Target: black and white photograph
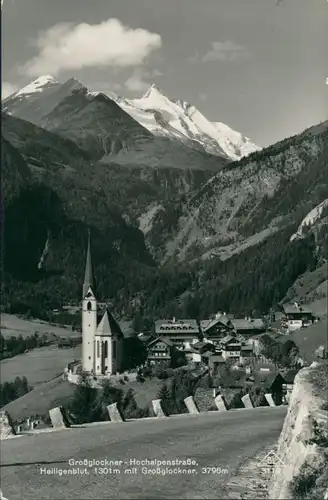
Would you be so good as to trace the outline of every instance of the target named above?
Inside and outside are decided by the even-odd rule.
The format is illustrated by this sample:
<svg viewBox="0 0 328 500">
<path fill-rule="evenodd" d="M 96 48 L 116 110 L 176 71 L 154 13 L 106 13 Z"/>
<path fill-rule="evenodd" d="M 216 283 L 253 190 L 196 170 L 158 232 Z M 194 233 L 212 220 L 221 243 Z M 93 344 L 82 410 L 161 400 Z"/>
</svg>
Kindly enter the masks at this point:
<svg viewBox="0 0 328 500">
<path fill-rule="evenodd" d="M 328 0 L 1 0 L 1 149 L 0 500 L 328 500 Z"/>
</svg>

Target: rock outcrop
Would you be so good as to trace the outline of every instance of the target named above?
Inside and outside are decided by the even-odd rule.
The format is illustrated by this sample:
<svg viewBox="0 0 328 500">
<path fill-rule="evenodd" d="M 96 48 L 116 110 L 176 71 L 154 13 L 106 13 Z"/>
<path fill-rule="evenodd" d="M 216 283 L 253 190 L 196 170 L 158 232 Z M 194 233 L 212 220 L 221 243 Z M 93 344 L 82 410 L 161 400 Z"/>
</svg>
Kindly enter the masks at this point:
<svg viewBox="0 0 328 500">
<path fill-rule="evenodd" d="M 322 386 L 323 377 L 327 377 L 327 367 L 321 366 L 315 362 L 309 367 L 302 369 L 296 376 L 288 410 L 278 444 L 278 452 L 279 460 L 275 469 L 269 488 L 269 498 L 278 500 L 298 498 L 307 499 L 324 497 L 325 482 L 328 478 L 327 463 L 328 455 L 327 451 L 328 439 L 328 412 L 322 409 L 325 400 L 323 394 L 317 389 L 318 385 Z M 308 496 L 315 492 L 318 496 Z"/>
<path fill-rule="evenodd" d="M 17 434 L 16 433 L 11 420 L 10 416 L 7 411 L 1 411 L 0 414 L 0 440 L 5 439 L 13 436 Z"/>
</svg>

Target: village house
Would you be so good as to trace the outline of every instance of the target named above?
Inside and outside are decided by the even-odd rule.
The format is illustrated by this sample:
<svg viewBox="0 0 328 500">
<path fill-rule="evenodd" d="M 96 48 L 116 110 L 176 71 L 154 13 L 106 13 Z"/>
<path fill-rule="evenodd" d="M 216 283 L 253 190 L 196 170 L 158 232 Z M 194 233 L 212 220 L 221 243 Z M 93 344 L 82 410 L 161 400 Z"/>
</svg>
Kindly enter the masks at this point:
<svg viewBox="0 0 328 500">
<path fill-rule="evenodd" d="M 311 310 L 305 307 L 300 306 L 296 301 L 294 304 L 283 305 L 283 316 L 281 320 L 281 326 L 289 332 L 305 327 L 310 326 L 314 322 L 314 318 Z"/>
<path fill-rule="evenodd" d="M 239 361 L 241 365 L 244 365 L 251 361 L 254 355 L 253 345 L 242 345 L 241 348 L 240 352 L 240 356 Z"/>
<path fill-rule="evenodd" d="M 233 360 L 238 361 L 240 360 L 240 356 L 242 345 L 242 344 L 236 337 L 229 335 L 224 338 L 220 341 L 220 346 L 222 350 L 222 356 L 224 360 Z"/>
<path fill-rule="evenodd" d="M 231 321 L 225 313 L 217 313 L 213 319 L 200 320 L 200 329 L 205 341 L 211 342 L 215 344 L 219 344 L 220 340 L 228 334 L 234 331 L 234 329 Z"/>
<path fill-rule="evenodd" d="M 226 363 L 226 361 L 222 356 L 222 354 L 214 352 L 215 353 L 209 352 L 203 354 L 206 356 L 206 363 L 209 369 L 212 373 L 217 371 L 218 368 Z"/>
<path fill-rule="evenodd" d="M 211 369 L 220 364 L 230 361 L 235 362 L 236 366 L 239 365 L 249 364 L 253 358 L 253 346 L 246 343 L 241 336 L 227 335 L 217 344 L 207 341 L 200 341 L 194 344 L 193 345 L 191 351 L 191 358 L 194 363 L 202 363 L 206 365 Z"/>
<path fill-rule="evenodd" d="M 172 355 L 173 344 L 168 337 L 161 336 L 153 340 L 147 344 L 147 358 L 148 364 L 152 365 L 158 363 L 165 361 L 169 364 L 171 363 Z"/>
<path fill-rule="evenodd" d="M 284 379 L 280 373 L 271 371 L 267 373 L 253 370 L 250 374 L 248 370 L 233 371 L 221 380 L 221 388 L 225 389 L 229 388 L 230 389 L 241 390 L 248 394 L 253 389 L 263 393 L 270 393 L 276 405 L 282 404 L 284 392 Z"/>
<path fill-rule="evenodd" d="M 203 360 L 202 358 L 204 353 L 214 353 L 216 350 L 216 346 L 213 344 L 208 342 L 202 341 L 197 341 L 192 344 L 188 350 L 186 354 L 188 359 L 194 363 L 198 364 L 202 362 Z"/>
<path fill-rule="evenodd" d="M 182 349 L 189 348 L 192 343 L 199 340 L 200 336 L 200 331 L 198 323 L 195 319 L 177 319 L 173 318 L 172 320 L 159 320 L 155 321 L 154 332 L 156 337 L 160 336 L 164 336 L 169 338 L 175 347 Z"/>
</svg>

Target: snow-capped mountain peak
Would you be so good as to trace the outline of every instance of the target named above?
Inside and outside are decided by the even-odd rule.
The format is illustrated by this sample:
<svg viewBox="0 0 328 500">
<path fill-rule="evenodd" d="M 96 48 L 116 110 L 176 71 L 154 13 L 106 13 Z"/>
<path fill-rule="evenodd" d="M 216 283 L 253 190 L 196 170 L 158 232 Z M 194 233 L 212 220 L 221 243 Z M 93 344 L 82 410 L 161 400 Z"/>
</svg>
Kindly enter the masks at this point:
<svg viewBox="0 0 328 500">
<path fill-rule="evenodd" d="M 45 76 L 41 76 L 35 80 L 18 91 L 15 95 L 17 96 L 35 93 L 36 92 L 42 92 L 44 89 L 44 87 L 50 87 L 48 86 L 58 85 L 59 83 L 55 78 L 49 75 L 43 75 Z"/>
<path fill-rule="evenodd" d="M 232 160 L 237 160 L 253 152 L 261 149 L 246 137 L 220 122 L 210 122 L 195 106 L 184 100 L 180 100 L 174 101 L 167 97 L 157 85 L 153 84 L 141 98 L 137 99 L 124 99 L 119 97 L 113 98 L 119 106 L 143 126 L 155 135 L 160 135 L 183 141 L 192 145 L 198 144 L 209 153 L 220 156 L 224 156 Z"/>
<path fill-rule="evenodd" d="M 163 95 L 162 91 L 161 90 L 156 84 L 152 84 L 147 91 L 143 96 L 141 99 L 147 99 L 155 96 L 159 94 L 159 95 Z"/>
<path fill-rule="evenodd" d="M 129 99 L 119 96 L 111 92 L 89 91 L 83 84 L 73 77 L 63 83 L 58 82 L 55 78 L 49 75 L 43 75 L 38 78 L 4 100 L 1 109 L 7 113 L 15 115 L 38 124 L 42 122 L 42 117 L 49 113 L 58 102 L 75 92 L 83 91 L 88 94 L 91 98 L 103 95 L 115 102 L 136 121 L 155 136 L 162 136 L 181 142 L 194 149 L 199 150 L 231 160 L 238 160 L 242 157 L 261 149 L 253 143 L 246 137 L 220 122 L 211 122 L 192 104 L 184 100 L 174 100 L 169 98 L 156 84 L 152 84 L 147 91 L 141 98 Z"/>
</svg>

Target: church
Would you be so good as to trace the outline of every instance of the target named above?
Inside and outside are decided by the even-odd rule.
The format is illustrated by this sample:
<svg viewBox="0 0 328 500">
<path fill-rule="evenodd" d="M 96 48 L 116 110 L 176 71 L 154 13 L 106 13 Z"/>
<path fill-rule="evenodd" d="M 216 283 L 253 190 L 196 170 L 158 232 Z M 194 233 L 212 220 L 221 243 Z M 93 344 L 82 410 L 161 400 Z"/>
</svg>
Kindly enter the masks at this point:
<svg viewBox="0 0 328 500">
<path fill-rule="evenodd" d="M 114 374 L 120 371 L 121 365 L 123 360 L 124 338 L 123 334 L 119 325 L 110 312 L 107 306 L 98 324 L 98 316 L 97 299 L 95 294 L 93 272 L 91 256 L 90 235 L 89 231 L 82 299 L 82 370 L 87 373 L 97 376 L 101 376 Z"/>
</svg>

